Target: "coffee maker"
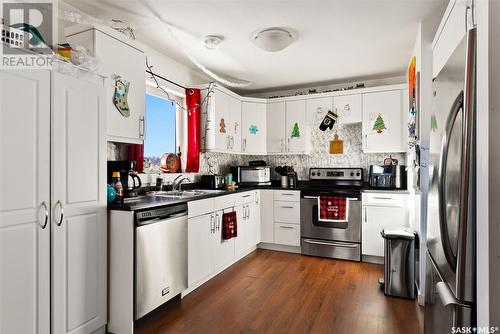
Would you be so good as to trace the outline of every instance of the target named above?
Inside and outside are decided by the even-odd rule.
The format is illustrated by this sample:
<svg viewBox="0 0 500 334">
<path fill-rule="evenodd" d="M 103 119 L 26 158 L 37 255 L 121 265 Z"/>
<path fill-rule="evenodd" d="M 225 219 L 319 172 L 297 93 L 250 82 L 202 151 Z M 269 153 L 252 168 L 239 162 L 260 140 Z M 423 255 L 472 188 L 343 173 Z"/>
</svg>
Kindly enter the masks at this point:
<svg viewBox="0 0 500 334">
<path fill-rule="evenodd" d="M 132 197 L 136 197 L 138 194 L 137 189 L 139 189 L 142 185 L 141 179 L 137 174 L 135 161 L 108 161 L 107 166 L 107 183 L 110 184 L 112 183 L 112 172 L 120 172 L 120 180 L 122 184 L 125 198 Z"/>
</svg>

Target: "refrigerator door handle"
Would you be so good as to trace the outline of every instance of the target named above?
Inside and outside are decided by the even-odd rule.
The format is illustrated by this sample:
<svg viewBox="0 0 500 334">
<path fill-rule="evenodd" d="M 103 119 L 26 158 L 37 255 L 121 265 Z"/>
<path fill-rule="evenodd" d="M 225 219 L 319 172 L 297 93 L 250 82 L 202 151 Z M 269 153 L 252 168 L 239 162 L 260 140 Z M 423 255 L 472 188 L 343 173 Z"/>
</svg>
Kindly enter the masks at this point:
<svg viewBox="0 0 500 334">
<path fill-rule="evenodd" d="M 471 304 L 463 301 L 458 300 L 453 294 L 449 287 L 448 287 L 447 283 L 441 281 L 441 282 L 436 283 L 436 290 L 442 303 L 444 307 L 447 307 L 451 306 L 453 307 L 458 306 L 464 308 L 469 308 L 469 310 L 472 306 Z"/>
<path fill-rule="evenodd" d="M 458 233 L 457 272 L 456 271 L 457 287 L 457 297 L 464 300 L 466 292 L 466 271 L 467 239 L 469 208 L 469 198 L 471 173 L 471 165 L 473 150 L 473 142 L 474 114 L 476 106 L 476 45 L 476 28 L 467 31 L 467 56 L 466 61 L 467 65 L 465 85 L 463 128 L 463 137 L 461 169 L 461 182 L 462 188 L 460 192 L 459 222 Z M 475 247 L 470 245 L 468 247 Z"/>
<path fill-rule="evenodd" d="M 449 145 L 449 141 L 452 133 L 452 130 L 460 110 L 463 109 L 463 92 L 460 92 L 456 98 L 452 106 L 445 125 L 445 132 L 442 140 L 439 165 L 438 188 L 439 225 L 441 241 L 446 259 L 452 270 L 456 272 L 457 259 L 453 252 L 453 251 L 449 237 L 447 222 L 446 186 L 446 171 Z"/>
</svg>

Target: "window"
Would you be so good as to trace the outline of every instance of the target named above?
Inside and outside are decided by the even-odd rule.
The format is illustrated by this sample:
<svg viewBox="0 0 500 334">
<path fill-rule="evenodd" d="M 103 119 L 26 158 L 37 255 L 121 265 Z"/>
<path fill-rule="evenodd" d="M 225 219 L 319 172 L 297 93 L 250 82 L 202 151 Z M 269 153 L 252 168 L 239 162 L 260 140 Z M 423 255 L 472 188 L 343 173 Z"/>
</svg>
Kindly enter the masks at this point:
<svg viewBox="0 0 500 334">
<path fill-rule="evenodd" d="M 169 100 L 150 94 L 146 94 L 146 135 L 144 143 L 144 170 L 158 171 L 160 164 L 162 155 L 166 153 L 176 153 L 176 104 Z"/>
</svg>

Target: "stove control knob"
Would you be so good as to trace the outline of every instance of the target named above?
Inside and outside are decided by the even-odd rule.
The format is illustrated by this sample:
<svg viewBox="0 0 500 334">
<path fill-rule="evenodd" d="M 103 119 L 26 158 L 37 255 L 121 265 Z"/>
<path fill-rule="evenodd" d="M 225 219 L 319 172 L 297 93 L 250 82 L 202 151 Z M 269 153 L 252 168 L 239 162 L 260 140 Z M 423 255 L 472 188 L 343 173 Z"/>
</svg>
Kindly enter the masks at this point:
<svg viewBox="0 0 500 334">
<path fill-rule="evenodd" d="M 317 174 L 314 172 L 312 172 L 312 176 L 315 176 Z"/>
<path fill-rule="evenodd" d="M 350 176 L 351 175 L 352 178 L 354 175 L 355 174 L 351 172 Z"/>
<path fill-rule="evenodd" d="M 358 172 L 357 171 L 356 176 L 360 176 L 360 173 Z"/>
<path fill-rule="evenodd" d="M 317 176 L 320 176 L 321 175 L 320 172 L 317 172 Z"/>
</svg>

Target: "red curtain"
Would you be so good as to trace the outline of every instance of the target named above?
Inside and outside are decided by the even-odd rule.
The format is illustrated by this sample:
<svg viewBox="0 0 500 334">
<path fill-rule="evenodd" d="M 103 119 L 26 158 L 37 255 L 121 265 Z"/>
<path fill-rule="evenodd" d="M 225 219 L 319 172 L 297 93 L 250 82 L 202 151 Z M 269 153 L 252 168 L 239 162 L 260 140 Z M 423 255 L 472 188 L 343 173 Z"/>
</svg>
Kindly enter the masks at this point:
<svg viewBox="0 0 500 334">
<path fill-rule="evenodd" d="M 131 161 L 135 161 L 136 163 L 136 170 L 139 174 L 143 172 L 144 164 L 144 145 L 142 144 L 132 144 L 129 151 L 129 160 Z"/>
<path fill-rule="evenodd" d="M 200 125 L 201 109 L 200 111 L 201 95 L 199 89 L 192 89 L 188 88 L 186 91 L 186 103 L 188 112 L 187 123 L 187 146 L 186 167 L 185 171 L 197 173 L 199 170 L 200 142 Z"/>
</svg>

